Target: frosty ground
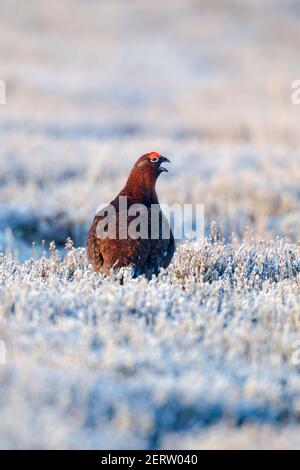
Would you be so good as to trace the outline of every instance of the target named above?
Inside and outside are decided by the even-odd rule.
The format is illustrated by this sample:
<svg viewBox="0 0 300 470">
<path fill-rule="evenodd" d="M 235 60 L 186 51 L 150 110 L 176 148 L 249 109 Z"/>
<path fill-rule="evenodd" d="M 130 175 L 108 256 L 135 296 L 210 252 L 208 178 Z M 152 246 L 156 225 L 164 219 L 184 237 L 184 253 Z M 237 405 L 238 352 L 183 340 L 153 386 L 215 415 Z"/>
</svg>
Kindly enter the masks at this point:
<svg viewBox="0 0 300 470">
<path fill-rule="evenodd" d="M 224 244 L 208 239 L 196 249 L 186 244 L 178 249 L 173 264 L 168 272 L 149 282 L 142 278 L 125 280 L 122 286 L 118 278 L 104 278 L 88 269 L 82 250 L 71 250 L 63 263 L 54 252 L 50 257 L 18 264 L 10 256 L 0 258 L 2 336 L 7 344 L 8 364 L 1 371 L 1 447 L 76 448 L 149 448 L 200 445 L 202 431 L 220 423 L 232 428 L 258 425 L 261 432 L 267 425 L 280 440 L 282 425 L 296 426 L 299 418 L 300 384 L 297 344 L 299 337 L 299 295 L 300 261 L 293 249 L 280 241 L 267 246 L 260 242 Z M 296 434 L 288 444 L 291 448 L 299 445 Z M 259 437 L 256 433 L 246 445 L 254 445 Z M 263 445 L 275 445 L 269 436 Z M 199 433 L 199 443 L 194 440 Z"/>
<path fill-rule="evenodd" d="M 7 83 L 7 104 L 0 107 L 0 341 L 6 341 L 6 365 L 0 365 L 0 448 L 299 448 L 300 390 L 300 286 L 300 200 L 299 107 L 290 104 L 291 82 L 299 77 L 299 10 L 296 1 L 191 1 L 153 2 L 84 2 L 77 0 L 47 3 L 43 1 L 19 2 L 3 0 L 0 4 L 0 25 L 1 79 Z M 205 239 L 195 244 L 188 241 L 178 245 L 172 266 L 152 281 L 126 276 L 122 285 L 117 277 L 104 278 L 87 267 L 84 249 L 87 230 L 98 204 L 110 201 L 121 188 L 135 159 L 147 150 L 156 150 L 173 160 L 169 175 L 161 175 L 157 190 L 162 203 L 205 204 Z M 74 239 L 74 248 L 64 249 L 67 237 Z"/>
</svg>

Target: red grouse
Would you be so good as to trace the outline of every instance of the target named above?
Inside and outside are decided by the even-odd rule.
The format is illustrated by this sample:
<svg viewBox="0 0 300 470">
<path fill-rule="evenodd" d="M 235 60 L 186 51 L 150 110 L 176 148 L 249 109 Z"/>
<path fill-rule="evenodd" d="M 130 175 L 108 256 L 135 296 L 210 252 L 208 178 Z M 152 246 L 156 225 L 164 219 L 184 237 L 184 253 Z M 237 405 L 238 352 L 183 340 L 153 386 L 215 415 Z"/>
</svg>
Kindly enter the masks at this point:
<svg viewBox="0 0 300 470">
<path fill-rule="evenodd" d="M 153 275 L 157 275 L 161 267 L 166 268 L 170 264 L 175 249 L 174 236 L 167 220 L 161 210 L 155 188 L 156 181 L 159 175 L 166 170 L 161 164 L 170 160 L 155 152 L 151 152 L 140 157 L 135 164 L 129 176 L 125 186 L 114 200 L 97 214 L 89 231 L 87 243 L 87 256 L 95 271 L 109 274 L 113 270 L 128 267 L 132 268 L 134 277 L 143 273 L 149 280 Z"/>
</svg>

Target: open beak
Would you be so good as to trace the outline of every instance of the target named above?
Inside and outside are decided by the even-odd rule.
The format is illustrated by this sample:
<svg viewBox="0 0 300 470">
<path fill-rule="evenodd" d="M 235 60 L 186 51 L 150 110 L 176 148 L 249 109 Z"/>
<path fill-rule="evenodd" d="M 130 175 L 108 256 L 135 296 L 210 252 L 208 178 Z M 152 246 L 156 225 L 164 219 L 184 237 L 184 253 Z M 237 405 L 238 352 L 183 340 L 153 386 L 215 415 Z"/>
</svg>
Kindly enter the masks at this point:
<svg viewBox="0 0 300 470">
<path fill-rule="evenodd" d="M 159 163 L 160 161 L 159 173 L 166 172 L 167 172 L 169 171 L 165 168 L 160 165 L 165 162 L 167 163 L 171 163 L 169 159 L 165 157 L 161 156 L 160 155 Z"/>
</svg>

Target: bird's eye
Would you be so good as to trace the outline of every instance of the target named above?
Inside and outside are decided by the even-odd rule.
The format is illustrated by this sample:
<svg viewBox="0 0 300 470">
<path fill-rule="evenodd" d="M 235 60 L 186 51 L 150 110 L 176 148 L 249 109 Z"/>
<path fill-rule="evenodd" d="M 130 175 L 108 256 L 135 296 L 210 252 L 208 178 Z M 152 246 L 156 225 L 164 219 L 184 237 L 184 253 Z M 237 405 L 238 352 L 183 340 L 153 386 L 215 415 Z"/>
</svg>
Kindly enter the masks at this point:
<svg viewBox="0 0 300 470">
<path fill-rule="evenodd" d="M 150 159 L 151 162 L 156 163 L 160 160 L 158 159 L 160 158 L 154 157 Z"/>
</svg>

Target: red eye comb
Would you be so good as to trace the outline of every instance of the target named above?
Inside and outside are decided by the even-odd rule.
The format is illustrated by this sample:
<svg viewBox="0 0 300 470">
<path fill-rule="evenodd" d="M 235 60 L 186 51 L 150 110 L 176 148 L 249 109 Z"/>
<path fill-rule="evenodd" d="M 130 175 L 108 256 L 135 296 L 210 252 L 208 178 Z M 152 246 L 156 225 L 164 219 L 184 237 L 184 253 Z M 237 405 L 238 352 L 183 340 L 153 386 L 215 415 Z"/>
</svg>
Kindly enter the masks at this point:
<svg viewBox="0 0 300 470">
<path fill-rule="evenodd" d="M 156 152 L 152 152 L 148 154 L 148 158 L 152 159 L 153 158 L 158 158 L 158 159 L 162 156 L 158 153 Z"/>
</svg>

